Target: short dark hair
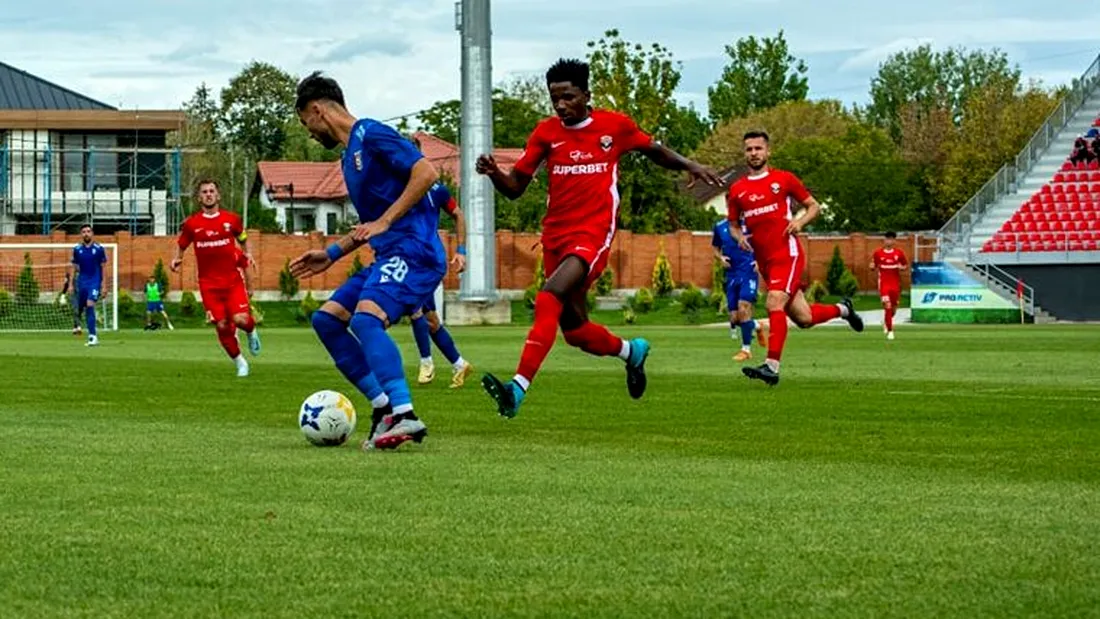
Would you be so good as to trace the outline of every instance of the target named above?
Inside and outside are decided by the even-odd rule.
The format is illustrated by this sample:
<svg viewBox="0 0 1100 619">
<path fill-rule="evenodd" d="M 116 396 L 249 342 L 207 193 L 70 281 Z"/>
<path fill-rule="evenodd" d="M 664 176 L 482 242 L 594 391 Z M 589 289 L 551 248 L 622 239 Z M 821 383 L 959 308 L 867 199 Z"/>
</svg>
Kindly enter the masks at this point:
<svg viewBox="0 0 1100 619">
<path fill-rule="evenodd" d="M 770 143 L 770 139 L 768 133 L 763 130 L 750 130 L 744 134 L 743 141 L 748 141 L 746 140 L 753 139 L 762 138 L 766 143 Z"/>
<path fill-rule="evenodd" d="M 590 72 L 589 65 L 582 61 L 575 59 L 569 59 L 561 58 L 550 67 L 546 73 L 546 81 L 548 86 L 554 83 L 559 83 L 568 82 L 580 89 L 587 92 L 589 89 L 589 78 Z"/>
<path fill-rule="evenodd" d="M 213 185 L 220 193 L 220 183 L 215 179 L 211 177 L 203 177 L 198 180 L 195 184 L 194 189 L 196 196 L 203 185 Z"/>
<path fill-rule="evenodd" d="M 314 101 L 326 100 L 334 102 L 346 108 L 343 93 L 339 85 L 333 78 L 325 76 L 321 71 L 315 71 L 300 81 L 297 87 L 295 107 L 296 111 L 302 111 L 310 103 Z"/>
<path fill-rule="evenodd" d="M 895 239 L 898 237 L 897 236 L 896 232 L 890 231 L 885 233 L 885 238 L 890 239 Z"/>
<path fill-rule="evenodd" d="M 80 229 L 81 232 L 86 228 L 90 230 L 92 230 L 93 229 L 91 224 L 86 223 L 81 226 Z"/>
</svg>

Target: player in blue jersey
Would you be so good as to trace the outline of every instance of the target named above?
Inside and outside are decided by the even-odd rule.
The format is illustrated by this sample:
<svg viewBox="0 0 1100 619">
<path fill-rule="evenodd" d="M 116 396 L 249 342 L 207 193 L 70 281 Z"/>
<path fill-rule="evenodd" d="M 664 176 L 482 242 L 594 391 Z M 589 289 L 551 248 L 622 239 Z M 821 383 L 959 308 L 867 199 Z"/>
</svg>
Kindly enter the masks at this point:
<svg viewBox="0 0 1100 619">
<path fill-rule="evenodd" d="M 731 222 L 725 218 L 714 226 L 712 244 L 715 256 L 724 266 L 724 286 L 729 312 L 732 339 L 741 341 L 741 348 L 733 357 L 734 361 L 742 362 L 752 358 L 751 345 L 754 331 L 757 335 L 761 346 L 767 347 L 767 332 L 763 323 L 757 323 L 753 318 L 754 308 L 758 293 L 758 274 L 753 252 L 743 249 L 733 237 L 730 231 Z M 748 238 L 748 233 L 742 230 L 742 235 Z"/>
<path fill-rule="evenodd" d="M 346 110 L 343 93 L 336 81 L 316 71 L 298 83 L 296 105 L 298 117 L 314 139 L 330 150 L 344 144 L 341 165 L 347 191 L 361 222 L 347 235 L 324 250 L 307 251 L 290 265 L 296 278 L 324 272 L 343 255 L 368 242 L 374 252 L 375 262 L 347 280 L 313 315 L 312 325 L 340 371 L 370 399 L 375 408 L 369 437 L 363 444 L 363 449 L 392 449 L 409 440 L 421 442 L 428 430 L 414 412 L 399 350 L 385 330 L 392 324 L 421 308 L 439 285 L 447 270 L 446 254 L 438 235 L 439 210 L 425 196 L 439 177 L 437 169 L 406 139 L 391 127 L 369 118 L 357 119 Z"/>
<path fill-rule="evenodd" d="M 418 311 L 411 316 L 411 324 L 420 357 L 418 384 L 429 384 L 434 378 L 434 363 L 431 353 L 431 345 L 433 341 L 453 367 L 450 388 L 461 388 L 473 370 L 473 366 L 461 356 L 453 339 L 436 310 L 434 293 Z M 465 270 L 465 224 L 462 211 L 446 186 L 441 182 L 437 182 L 429 191 L 427 196 L 432 205 L 453 218 L 458 245 L 451 263 L 460 274 Z"/>
<path fill-rule="evenodd" d="M 107 259 L 106 250 L 98 243 L 94 242 L 92 226 L 85 223 L 80 229 L 82 241 L 73 248 L 72 260 L 76 297 L 76 313 L 84 312 L 88 334 L 87 346 L 98 346 L 96 315 L 96 307 L 102 288 L 103 269 Z"/>
</svg>

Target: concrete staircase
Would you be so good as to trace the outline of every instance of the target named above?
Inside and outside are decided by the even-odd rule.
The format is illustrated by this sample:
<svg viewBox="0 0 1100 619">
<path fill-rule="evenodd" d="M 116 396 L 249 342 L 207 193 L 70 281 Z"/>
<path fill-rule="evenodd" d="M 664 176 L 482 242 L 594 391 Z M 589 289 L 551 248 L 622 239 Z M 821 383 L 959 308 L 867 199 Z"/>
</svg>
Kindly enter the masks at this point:
<svg viewBox="0 0 1100 619">
<path fill-rule="evenodd" d="M 1016 179 L 1015 190 L 1008 193 L 992 204 L 972 226 L 967 243 L 956 249 L 949 258 L 965 259 L 967 249 L 971 256 L 979 252 L 985 242 L 989 240 L 1016 211 L 1019 207 L 1045 184 L 1049 183 L 1071 153 L 1075 139 L 1086 131 L 1100 114 L 1100 89 L 1090 96 L 1062 130 L 1058 133 L 1049 146 L 1026 175 Z"/>
<path fill-rule="evenodd" d="M 1014 304 L 1018 303 L 1015 287 L 1006 283 L 1004 276 L 998 277 L 996 272 L 992 272 L 974 267 L 965 263 L 965 261 L 952 261 L 950 263 L 985 285 L 988 289 L 1007 301 Z M 1057 318 L 1033 302 L 1035 291 L 1027 290 L 1024 296 L 1025 311 L 1033 316 L 1035 324 L 1044 324 L 1056 322 Z"/>
</svg>

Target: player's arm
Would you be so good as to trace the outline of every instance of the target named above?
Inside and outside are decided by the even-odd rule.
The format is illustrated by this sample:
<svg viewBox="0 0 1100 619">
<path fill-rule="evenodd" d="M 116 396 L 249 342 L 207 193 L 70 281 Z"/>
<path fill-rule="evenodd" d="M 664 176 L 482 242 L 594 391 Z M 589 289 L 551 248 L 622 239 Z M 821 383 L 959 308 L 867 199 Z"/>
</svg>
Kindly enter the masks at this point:
<svg viewBox="0 0 1100 619">
<path fill-rule="evenodd" d="M 721 248 L 722 243 L 719 234 L 718 228 L 716 226 L 712 236 L 712 250 L 715 258 L 727 268 L 730 266 L 728 258 L 722 253 Z"/>
<path fill-rule="evenodd" d="M 404 190 L 385 212 L 377 220 L 358 225 L 352 232 L 353 238 L 359 241 L 367 241 L 372 237 L 383 233 L 421 201 L 431 188 L 439 179 L 439 172 L 431 162 L 410 142 L 393 129 L 380 123 L 372 123 L 366 127 L 363 142 L 364 149 L 372 155 L 377 157 L 394 172 L 408 176 Z"/>
<path fill-rule="evenodd" d="M 549 152 L 549 145 L 542 135 L 540 123 L 529 137 L 522 155 L 509 172 L 505 173 L 500 167 L 491 154 L 484 154 L 478 157 L 475 166 L 477 173 L 488 176 L 497 191 L 509 199 L 514 200 L 523 195 L 530 183 L 535 173 L 546 158 Z"/>
<path fill-rule="evenodd" d="M 869 267 L 871 271 L 877 270 L 878 264 L 878 253 L 877 251 L 872 255 L 872 259 L 870 263 Z"/>
<path fill-rule="evenodd" d="M 723 185 L 722 180 L 711 169 L 685 157 L 655 140 L 649 135 L 642 131 L 633 120 L 623 115 L 618 138 L 622 141 L 624 151 L 632 151 L 640 153 L 658 165 L 667 169 L 675 171 L 686 171 L 690 176 L 689 187 L 699 180 L 715 186 Z"/>
<path fill-rule="evenodd" d="M 797 177 L 792 174 L 787 174 L 784 179 L 789 195 L 804 207 L 799 214 L 793 218 L 785 230 L 786 234 L 794 235 L 800 233 L 804 227 L 810 224 L 820 213 L 820 205 Z"/>
<path fill-rule="evenodd" d="M 732 237 L 743 250 L 752 251 L 752 249 L 745 238 L 738 223 L 741 216 L 741 210 L 738 197 L 734 194 L 737 190 L 736 186 L 731 186 L 728 192 L 726 201 L 728 210 L 729 230 Z"/>
<path fill-rule="evenodd" d="M 183 260 L 183 255 L 187 247 L 191 244 L 193 235 L 188 223 L 185 221 L 178 236 L 176 245 L 174 249 L 174 254 L 169 266 L 173 272 L 178 272 Z"/>
<path fill-rule="evenodd" d="M 461 273 L 465 270 L 466 256 L 466 227 L 464 213 L 452 197 L 445 209 L 448 214 L 452 217 L 455 223 L 455 234 L 457 243 L 456 254 L 450 262 L 456 266 L 457 271 Z"/>
<path fill-rule="evenodd" d="M 907 270 L 909 266 L 909 262 L 906 254 L 899 249 L 899 271 L 903 271 Z"/>
</svg>

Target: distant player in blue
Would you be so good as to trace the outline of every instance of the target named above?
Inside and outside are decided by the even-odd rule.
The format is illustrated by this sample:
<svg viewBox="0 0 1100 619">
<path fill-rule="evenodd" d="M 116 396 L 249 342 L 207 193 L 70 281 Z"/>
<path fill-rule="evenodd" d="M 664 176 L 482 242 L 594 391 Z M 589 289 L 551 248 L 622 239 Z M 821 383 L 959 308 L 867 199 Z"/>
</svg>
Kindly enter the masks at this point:
<svg viewBox="0 0 1100 619">
<path fill-rule="evenodd" d="M 361 223 L 348 235 L 323 250 L 308 251 L 291 263 L 291 273 L 302 278 L 323 272 L 344 255 L 365 243 L 370 243 L 376 261 L 346 281 L 313 316 L 312 325 L 340 371 L 370 399 L 375 408 L 369 437 L 363 444 L 363 449 L 392 449 L 409 440 L 421 443 L 428 429 L 415 414 L 398 347 L 385 331 L 390 325 L 422 308 L 446 274 L 446 255 L 438 234 L 439 211 L 425 195 L 440 176 L 414 145 L 390 127 L 370 118 L 357 119 L 347 111 L 343 94 L 336 81 L 315 72 L 298 83 L 296 109 L 300 120 L 314 139 L 330 150 L 344 144 L 341 165 L 347 190 Z"/>
<path fill-rule="evenodd" d="M 730 232 L 730 221 L 725 218 L 714 226 L 712 244 L 715 256 L 725 267 L 724 286 L 729 314 L 732 338 L 741 340 L 741 349 L 733 357 L 734 361 L 742 362 L 752 358 L 751 345 L 754 332 L 758 335 L 760 345 L 767 347 L 767 335 L 764 323 L 758 323 L 753 319 L 754 308 L 758 294 L 758 274 L 753 253 L 742 249 Z M 742 234 L 748 238 L 748 233 L 742 229 Z"/>
<path fill-rule="evenodd" d="M 87 346 L 98 346 L 96 315 L 96 304 L 99 300 L 102 287 L 103 268 L 107 260 L 105 248 L 93 240 L 93 231 L 91 225 L 85 224 L 81 228 L 82 241 L 73 248 L 72 261 L 76 295 L 76 313 L 84 312 L 88 333 Z"/>
<path fill-rule="evenodd" d="M 434 378 L 435 370 L 431 352 L 431 345 L 433 341 L 453 367 L 450 388 L 461 388 L 473 370 L 473 366 L 461 356 L 453 339 L 436 310 L 434 294 L 425 302 L 423 307 L 411 316 L 411 324 L 420 357 L 418 384 L 429 384 Z M 462 211 L 446 186 L 441 182 L 437 182 L 431 189 L 427 196 L 432 205 L 454 219 L 458 245 L 451 263 L 460 274 L 465 270 L 465 224 Z"/>
</svg>

